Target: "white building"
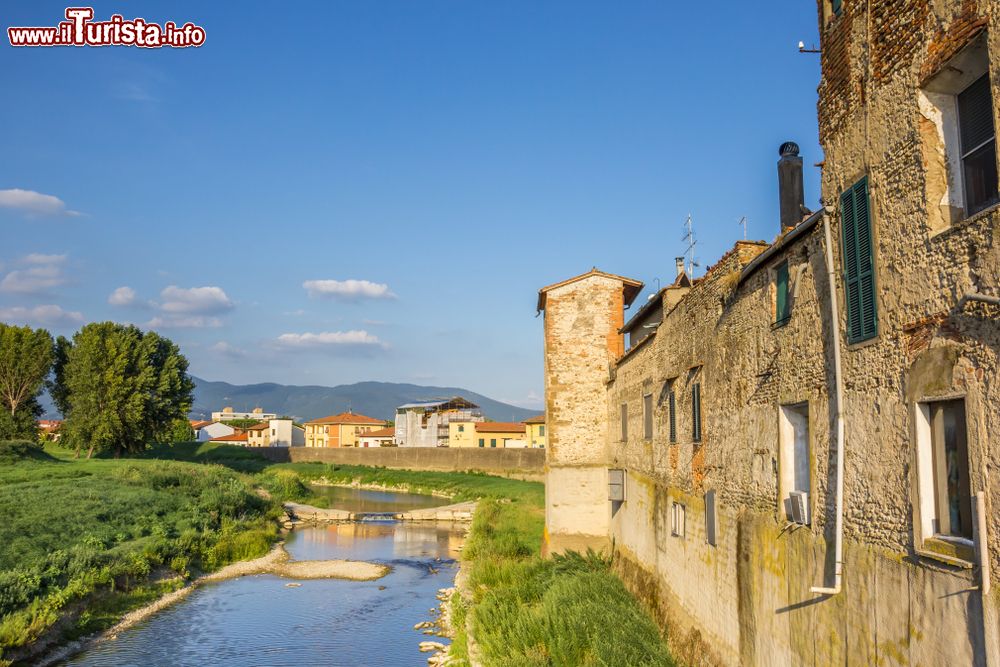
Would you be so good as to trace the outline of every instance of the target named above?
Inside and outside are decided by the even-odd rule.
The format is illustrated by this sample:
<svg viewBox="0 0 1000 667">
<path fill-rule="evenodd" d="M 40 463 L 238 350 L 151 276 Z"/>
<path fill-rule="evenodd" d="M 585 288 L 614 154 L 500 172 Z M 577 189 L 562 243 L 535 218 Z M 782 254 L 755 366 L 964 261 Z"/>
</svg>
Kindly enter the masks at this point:
<svg viewBox="0 0 1000 667">
<path fill-rule="evenodd" d="M 212 413 L 212 421 L 223 421 L 249 419 L 255 419 L 263 421 L 276 418 L 278 414 L 272 413 L 265 413 L 262 408 L 256 407 L 250 412 L 235 412 L 231 406 L 227 406 L 221 411 Z"/>
<path fill-rule="evenodd" d="M 450 399 L 421 403 L 406 404 L 397 408 L 395 424 L 395 442 L 402 447 L 444 447 L 449 445 L 449 425 L 450 421 L 482 422 L 483 418 L 478 405 L 460 397 L 454 397 Z"/>
<path fill-rule="evenodd" d="M 291 419 L 271 419 L 259 423 L 246 429 L 248 437 L 247 446 L 254 447 L 281 447 L 304 446 L 305 439 L 303 428 L 295 425 Z"/>
<path fill-rule="evenodd" d="M 393 444 L 395 433 L 395 427 L 387 427 L 385 428 L 367 432 L 358 435 L 358 447 L 375 447 L 390 446 Z"/>
<path fill-rule="evenodd" d="M 237 430 L 230 426 L 217 421 L 210 422 L 199 422 L 200 426 L 194 427 L 195 434 L 198 441 L 209 441 L 221 437 L 234 435 Z"/>
</svg>

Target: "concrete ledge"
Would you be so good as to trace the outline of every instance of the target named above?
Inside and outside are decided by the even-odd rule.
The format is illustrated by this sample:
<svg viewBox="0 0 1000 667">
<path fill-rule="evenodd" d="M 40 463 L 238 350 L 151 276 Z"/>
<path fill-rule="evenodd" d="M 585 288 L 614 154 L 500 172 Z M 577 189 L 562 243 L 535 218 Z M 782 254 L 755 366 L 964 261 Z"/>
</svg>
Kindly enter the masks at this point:
<svg viewBox="0 0 1000 667">
<path fill-rule="evenodd" d="M 363 520 L 367 518 L 376 518 L 401 521 L 442 521 L 465 522 L 471 521 L 476 508 L 476 502 L 470 501 L 433 508 L 426 508 L 397 513 L 367 512 L 351 512 L 347 510 L 318 508 L 313 506 L 291 502 L 287 502 L 282 505 L 291 520 L 306 523 L 334 523 Z"/>
<path fill-rule="evenodd" d="M 471 471 L 513 478 L 542 481 L 546 450 L 542 449 L 403 447 L 368 448 L 345 448 L 264 447 L 247 449 L 257 452 L 272 462 L 319 462 L 346 465 L 355 465 L 441 472 L 462 472 Z"/>
</svg>

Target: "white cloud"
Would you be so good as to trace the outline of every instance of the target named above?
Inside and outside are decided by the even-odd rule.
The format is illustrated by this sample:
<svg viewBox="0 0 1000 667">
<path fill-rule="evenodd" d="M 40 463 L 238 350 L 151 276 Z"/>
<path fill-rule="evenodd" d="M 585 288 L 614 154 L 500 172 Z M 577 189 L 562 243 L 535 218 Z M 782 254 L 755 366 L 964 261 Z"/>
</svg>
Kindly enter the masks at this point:
<svg viewBox="0 0 1000 667">
<path fill-rule="evenodd" d="M 395 294 L 390 291 L 388 285 L 383 283 L 376 283 L 366 280 L 349 279 L 344 281 L 332 280 L 307 280 L 302 284 L 311 298 L 333 298 L 348 301 L 356 301 L 362 299 L 389 299 L 396 298 Z"/>
<path fill-rule="evenodd" d="M 30 254 L 21 259 L 19 263 L 27 267 L 11 271 L 0 281 L 0 292 L 26 294 L 36 294 L 43 293 L 66 282 L 62 267 L 66 259 L 66 255 Z"/>
<path fill-rule="evenodd" d="M 80 216 L 80 212 L 68 209 L 63 201 L 57 197 L 29 190 L 15 188 L 0 190 L 0 208 L 7 208 L 17 210 L 31 216 Z"/>
<path fill-rule="evenodd" d="M 313 333 L 286 333 L 279 336 L 276 340 L 277 346 L 288 349 L 313 349 L 347 347 L 360 347 L 364 348 L 387 347 L 377 337 L 363 330 L 344 331 Z"/>
<path fill-rule="evenodd" d="M 221 287 L 211 286 L 188 288 L 182 288 L 175 286 L 169 286 L 161 292 L 162 303 L 160 307 L 165 313 L 180 314 L 205 315 L 220 314 L 230 310 L 235 306 Z"/>
<path fill-rule="evenodd" d="M 136 304 L 137 298 L 135 290 L 128 286 L 124 286 L 116 289 L 108 296 L 108 304 L 116 306 L 131 306 Z"/>
<path fill-rule="evenodd" d="M 247 357 L 248 355 L 246 351 L 237 347 L 236 347 L 225 341 L 219 341 L 209 348 L 213 353 L 233 359 L 242 359 Z"/>
<path fill-rule="evenodd" d="M 151 329 L 206 328 L 217 328 L 222 326 L 222 322 L 219 318 L 194 315 L 187 316 L 183 315 L 168 315 L 163 317 L 158 316 L 151 319 L 145 326 Z"/>
<path fill-rule="evenodd" d="M 39 326 L 65 326 L 79 324 L 84 321 L 82 313 L 75 311 L 68 311 L 57 305 L 42 305 L 32 308 L 19 307 L 5 308 L 0 308 L 0 320 L 23 324 Z"/>
</svg>

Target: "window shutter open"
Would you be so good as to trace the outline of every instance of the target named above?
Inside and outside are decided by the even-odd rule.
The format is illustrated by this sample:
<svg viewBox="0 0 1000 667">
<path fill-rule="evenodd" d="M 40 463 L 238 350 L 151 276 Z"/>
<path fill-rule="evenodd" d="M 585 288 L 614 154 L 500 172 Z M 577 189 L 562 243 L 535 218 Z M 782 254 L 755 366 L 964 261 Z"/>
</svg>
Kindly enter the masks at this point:
<svg viewBox="0 0 1000 667">
<path fill-rule="evenodd" d="M 973 151 L 994 138 L 994 127 L 992 99 L 989 76 L 984 76 L 958 95 L 958 100 L 961 140 L 961 149 L 964 156 Z"/>
<path fill-rule="evenodd" d="M 695 383 L 692 387 L 692 440 L 700 443 L 702 434 L 701 411 L 700 383 Z"/>
<path fill-rule="evenodd" d="M 677 442 L 676 408 L 676 396 L 675 392 L 672 388 L 669 393 L 669 440 L 672 444 Z"/>
<path fill-rule="evenodd" d="M 848 342 L 853 343 L 870 339 L 877 335 L 877 309 L 875 288 L 873 248 L 867 178 L 864 178 L 841 195 L 843 231 L 843 255 L 845 278 L 845 297 L 848 320 Z"/>
<path fill-rule="evenodd" d="M 776 314 L 775 323 L 782 323 L 786 321 L 790 318 L 789 304 L 789 270 L 787 262 L 783 262 L 776 270 Z"/>
</svg>

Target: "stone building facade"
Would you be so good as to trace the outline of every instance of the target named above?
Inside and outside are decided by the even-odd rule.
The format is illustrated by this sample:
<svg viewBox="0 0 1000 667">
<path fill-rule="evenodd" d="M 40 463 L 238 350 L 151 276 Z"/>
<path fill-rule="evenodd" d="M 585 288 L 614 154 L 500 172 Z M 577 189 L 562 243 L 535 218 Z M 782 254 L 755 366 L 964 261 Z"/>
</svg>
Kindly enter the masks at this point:
<svg viewBox="0 0 1000 667">
<path fill-rule="evenodd" d="M 983 0 L 819 0 L 823 69 L 819 107 L 824 207 L 791 219 L 785 200 L 794 189 L 783 182 L 781 235 L 772 244 L 740 242 L 678 296 L 658 292 L 659 322 L 642 309 L 652 333 L 624 323 L 622 309 L 634 299 L 639 282 L 594 271 L 543 290 L 548 451 L 547 516 L 549 550 L 612 544 L 622 576 L 657 612 L 681 655 L 704 664 L 1000 664 L 1000 600 L 989 584 L 1000 576 L 1000 512 L 993 509 L 1000 487 L 995 472 L 1000 461 L 1000 386 L 996 383 L 1000 356 L 1000 213 L 996 197 L 997 154 L 994 130 L 1000 123 L 1000 3 Z M 793 145 L 785 145 L 779 171 L 796 158 Z M 626 350 L 625 332 L 638 341 Z"/>
</svg>

